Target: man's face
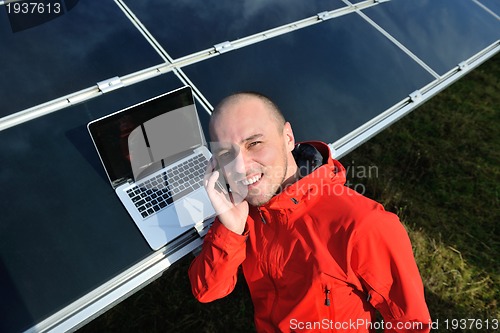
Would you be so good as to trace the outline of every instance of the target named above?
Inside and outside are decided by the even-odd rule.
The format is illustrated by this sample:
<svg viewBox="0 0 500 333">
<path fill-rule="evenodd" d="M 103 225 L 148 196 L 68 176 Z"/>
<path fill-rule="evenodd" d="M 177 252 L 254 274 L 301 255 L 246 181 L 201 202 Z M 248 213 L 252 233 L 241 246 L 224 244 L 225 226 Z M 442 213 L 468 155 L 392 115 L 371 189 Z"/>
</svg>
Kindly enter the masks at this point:
<svg viewBox="0 0 500 333">
<path fill-rule="evenodd" d="M 285 181 L 294 176 L 296 171 L 296 166 L 291 153 L 294 147 L 294 139 L 290 124 L 286 123 L 284 127 L 280 126 L 269 110 L 269 106 L 256 97 L 250 96 L 245 96 L 223 107 L 212 123 L 212 139 L 216 142 L 212 145 L 214 156 L 222 169 L 232 191 L 245 198 L 250 205 L 259 206 L 269 201 L 276 193 L 280 191 Z"/>
</svg>

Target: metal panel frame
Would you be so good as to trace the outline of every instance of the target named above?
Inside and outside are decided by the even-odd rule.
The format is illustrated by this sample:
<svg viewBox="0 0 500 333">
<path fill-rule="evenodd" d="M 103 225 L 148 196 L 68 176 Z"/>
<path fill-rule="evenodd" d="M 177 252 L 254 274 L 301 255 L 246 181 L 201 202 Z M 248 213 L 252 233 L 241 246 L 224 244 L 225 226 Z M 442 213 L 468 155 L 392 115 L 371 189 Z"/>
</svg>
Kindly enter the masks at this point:
<svg viewBox="0 0 500 333">
<path fill-rule="evenodd" d="M 183 67 L 235 50 L 345 15 L 352 14 L 359 15 L 433 76 L 435 80 L 411 94 L 368 122 L 329 145 L 335 157 L 340 158 L 403 117 L 500 51 L 500 40 L 495 42 L 483 50 L 469 58 L 441 76 L 362 12 L 363 9 L 382 4 L 391 0 L 368 0 L 353 4 L 347 0 L 342 0 L 347 6 L 335 10 L 322 12 L 310 17 L 232 41 L 223 41 L 209 48 L 174 60 L 122 0 L 114 0 L 117 5 L 163 59 L 164 63 L 120 77 L 114 77 L 87 88 L 18 112 L 0 119 L 0 131 L 66 108 L 73 105 L 98 97 L 110 91 L 135 84 L 173 71 L 184 84 L 192 86 L 195 96 L 209 114 L 213 108 L 211 104 L 183 71 Z M 157 278 L 175 262 L 199 247 L 211 221 L 207 221 L 197 232 L 194 230 L 166 247 L 154 253 L 81 298 L 27 330 L 26 332 L 65 332 L 75 330 Z M 470 0 L 498 19 L 497 15 L 477 0 Z M 0 5 L 15 1 L 0 1 Z"/>
<path fill-rule="evenodd" d="M 208 230 L 210 225 L 213 221 L 213 218 L 199 225 L 194 229 L 175 240 L 115 277 L 92 291 L 24 332 L 26 333 L 61 332 L 70 332 L 76 330 L 137 291 L 141 289 L 158 278 L 173 264 L 185 256 L 197 250 L 202 244 L 202 238 Z"/>
<path fill-rule="evenodd" d="M 463 62 L 459 64 L 441 77 L 418 90 L 412 93 L 406 98 L 368 122 L 333 143 L 330 144 L 334 157 L 339 158 L 345 155 L 400 119 L 461 78 L 500 51 L 500 41 L 497 41 L 482 51 Z"/>
</svg>

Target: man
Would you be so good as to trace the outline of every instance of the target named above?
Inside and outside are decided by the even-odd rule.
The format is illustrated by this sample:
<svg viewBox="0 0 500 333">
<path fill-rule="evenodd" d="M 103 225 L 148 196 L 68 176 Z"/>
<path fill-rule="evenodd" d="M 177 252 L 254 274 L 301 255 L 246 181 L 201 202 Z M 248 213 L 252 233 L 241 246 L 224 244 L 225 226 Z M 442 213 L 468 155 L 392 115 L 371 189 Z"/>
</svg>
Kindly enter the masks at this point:
<svg viewBox="0 0 500 333">
<path fill-rule="evenodd" d="M 218 216 L 205 238 L 202 250 L 190 266 L 189 275 L 194 296 L 201 302 L 209 302 L 228 295 L 235 286 L 238 269 L 241 265 L 253 300 L 257 332 L 326 332 L 333 331 L 366 332 L 382 327 L 389 332 L 429 332 L 430 319 L 423 293 L 423 287 L 407 234 L 396 215 L 385 211 L 380 205 L 345 186 L 345 170 L 339 162 L 331 158 L 328 146 L 320 142 L 295 144 L 292 128 L 271 100 L 257 93 L 239 93 L 226 98 L 215 109 L 210 122 L 210 133 L 213 144 L 214 162 L 208 167 L 205 186 Z M 230 193 L 218 184 L 223 175 L 229 185 Z M 374 323 L 375 308 L 382 314 L 383 322 Z"/>
</svg>

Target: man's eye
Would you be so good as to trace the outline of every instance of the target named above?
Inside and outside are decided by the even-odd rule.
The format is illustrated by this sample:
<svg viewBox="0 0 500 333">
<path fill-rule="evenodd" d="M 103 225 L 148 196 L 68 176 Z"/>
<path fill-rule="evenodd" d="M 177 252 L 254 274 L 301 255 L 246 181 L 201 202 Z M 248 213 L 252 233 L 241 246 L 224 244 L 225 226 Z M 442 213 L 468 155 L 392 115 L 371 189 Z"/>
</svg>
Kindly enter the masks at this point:
<svg viewBox="0 0 500 333">
<path fill-rule="evenodd" d="M 251 142 L 249 145 L 249 147 L 253 147 L 256 146 L 262 142 L 260 141 L 253 141 L 255 142 Z"/>
<path fill-rule="evenodd" d="M 217 155 L 218 159 L 225 160 L 226 160 L 232 157 L 230 156 L 233 155 L 229 152 L 221 152 Z"/>
</svg>

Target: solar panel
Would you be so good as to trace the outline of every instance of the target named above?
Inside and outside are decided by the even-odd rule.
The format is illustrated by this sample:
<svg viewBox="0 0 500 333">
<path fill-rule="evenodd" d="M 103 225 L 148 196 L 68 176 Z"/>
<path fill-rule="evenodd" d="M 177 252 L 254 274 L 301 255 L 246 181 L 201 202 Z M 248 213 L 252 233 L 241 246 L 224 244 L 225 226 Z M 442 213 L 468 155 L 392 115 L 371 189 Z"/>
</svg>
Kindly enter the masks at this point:
<svg viewBox="0 0 500 333">
<path fill-rule="evenodd" d="M 62 12 L 30 16 L 22 12 L 25 1 L 0 1 L 0 39 L 2 46 L 0 69 L 0 151 L 2 162 L 0 184 L 14 193 L 0 201 L 3 216 L 0 223 L 0 296 L 0 313 L 14 313 L 0 321 L 1 332 L 40 331 L 51 328 L 70 330 L 150 280 L 176 260 L 189 252 L 199 238 L 196 234 L 169 246 L 164 253 L 152 253 L 109 190 L 107 181 L 85 130 L 88 121 L 186 84 L 193 86 L 205 132 L 212 106 L 229 93 L 241 90 L 258 90 L 273 98 L 291 122 L 298 140 L 322 140 L 328 142 L 338 158 L 375 135 L 500 51 L 500 3 L 496 0 L 369 0 L 179 1 L 102 1 L 54 0 L 43 2 L 45 12 L 59 4 Z M 41 178 L 40 183 L 26 193 L 22 190 Z M 32 202 L 28 207 L 19 199 L 23 197 Z M 75 177 L 83 184 L 75 186 Z"/>
<path fill-rule="evenodd" d="M 226 0 L 220 1 L 214 0 L 201 2 L 197 1 L 132 1 L 126 0 L 125 3 L 169 54 L 172 58 L 178 58 L 202 50 L 210 48 L 216 44 L 229 40 L 234 40 L 306 18 L 315 15 L 320 12 L 337 9 L 346 5 L 340 0 L 333 0 L 323 1 L 319 0 L 307 1 L 296 0 L 258 1 L 236 1 Z"/>
<path fill-rule="evenodd" d="M 498 1 L 494 0 L 472 0 L 484 10 L 491 14 L 498 19 L 500 19 L 500 4 Z"/>
<path fill-rule="evenodd" d="M 310 139 L 332 142 L 346 135 L 398 101 L 406 98 L 409 93 L 431 82 L 434 78 L 388 40 L 374 29 L 358 15 L 348 15 L 236 50 L 183 68 L 184 72 L 211 102 L 215 103 L 226 95 L 241 90 L 257 90 L 273 97 L 293 126 L 298 141 Z"/>
<path fill-rule="evenodd" d="M 162 58 L 153 50 L 149 44 L 113 2 L 81 1 L 72 9 L 59 17 L 37 26 L 18 32 L 13 32 L 7 13 L 7 7 L 0 6 L 0 39 L 2 46 L 2 57 L 0 67 L 0 99 L 2 103 L 0 110 L 0 118 L 51 100 L 89 87 L 100 81 L 115 76 L 120 76 L 152 66 L 162 62 Z M 13 6 L 10 12 L 14 12 Z"/>
<path fill-rule="evenodd" d="M 412 1 L 389 1 L 382 6 L 376 6 L 368 9 L 363 12 L 431 68 L 441 76 L 464 60 L 479 52 L 498 40 L 500 28 L 500 21 L 493 16 L 488 14 L 474 2 L 467 0 L 446 0 L 434 1 L 430 0 Z"/>
</svg>

